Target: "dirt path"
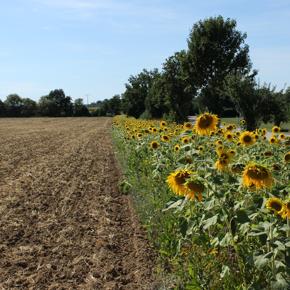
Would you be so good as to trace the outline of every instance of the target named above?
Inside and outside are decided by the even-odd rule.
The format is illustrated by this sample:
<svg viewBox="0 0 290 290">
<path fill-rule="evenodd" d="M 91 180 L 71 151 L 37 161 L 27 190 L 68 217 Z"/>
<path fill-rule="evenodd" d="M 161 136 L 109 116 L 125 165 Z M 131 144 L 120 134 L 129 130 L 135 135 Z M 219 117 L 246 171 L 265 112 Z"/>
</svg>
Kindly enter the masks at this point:
<svg viewBox="0 0 290 290">
<path fill-rule="evenodd" d="M 119 174 L 113 152 L 110 135 L 111 119 L 78 118 L 72 119 L 44 119 L 0 120 L 0 289 L 152 289 L 151 283 L 152 255 L 132 209 L 130 199 L 118 192 L 117 186 Z"/>
</svg>

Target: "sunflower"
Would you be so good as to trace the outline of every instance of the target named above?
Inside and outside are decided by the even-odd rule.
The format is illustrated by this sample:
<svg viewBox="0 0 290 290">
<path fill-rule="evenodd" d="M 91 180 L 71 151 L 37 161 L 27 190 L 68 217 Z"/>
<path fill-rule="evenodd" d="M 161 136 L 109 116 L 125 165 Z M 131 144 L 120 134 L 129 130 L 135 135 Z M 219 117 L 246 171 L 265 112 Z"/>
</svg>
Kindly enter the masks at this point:
<svg viewBox="0 0 290 290">
<path fill-rule="evenodd" d="M 261 132 L 262 136 L 265 136 L 267 133 L 267 129 L 265 128 L 263 128 Z"/>
<path fill-rule="evenodd" d="M 162 128 L 166 126 L 167 125 L 166 121 L 161 121 L 160 123 L 160 127 L 162 127 Z"/>
<path fill-rule="evenodd" d="M 174 151 L 176 152 L 180 150 L 180 145 L 178 144 L 177 143 L 174 147 Z"/>
<path fill-rule="evenodd" d="M 280 127 L 276 126 L 275 126 L 273 127 L 272 128 L 272 133 L 279 133 L 280 131 Z"/>
<path fill-rule="evenodd" d="M 287 163 L 289 163 L 290 161 L 290 151 L 286 153 L 284 157 L 284 161 Z"/>
<path fill-rule="evenodd" d="M 269 188 L 273 185 L 274 181 L 272 176 L 270 172 L 266 167 L 252 163 L 246 166 L 243 172 L 243 186 L 251 188 L 255 187 L 256 189 Z"/>
<path fill-rule="evenodd" d="M 236 152 L 234 149 L 230 149 L 232 150 L 229 150 L 229 154 L 232 156 L 235 156 Z"/>
<path fill-rule="evenodd" d="M 203 184 L 198 180 L 190 180 L 185 183 L 186 190 L 187 188 L 186 194 L 185 194 L 188 199 L 194 200 L 197 194 L 197 196 L 198 201 L 202 201 L 202 192 L 203 192 L 205 188 Z"/>
<path fill-rule="evenodd" d="M 284 201 L 284 206 L 283 211 L 281 216 L 285 219 L 286 218 L 290 219 L 290 199 L 288 200 L 285 202 Z"/>
<path fill-rule="evenodd" d="M 167 181 L 168 185 L 173 192 L 178 195 L 186 195 L 188 191 L 188 189 L 185 185 L 185 184 L 187 180 L 193 172 L 189 170 L 185 169 L 178 169 L 170 174 L 167 178 Z"/>
<path fill-rule="evenodd" d="M 266 208 L 272 211 L 276 214 L 283 216 L 284 211 L 285 207 L 285 206 L 282 200 L 278 198 L 274 197 L 270 197 L 266 202 Z"/>
<path fill-rule="evenodd" d="M 278 164 L 276 163 L 272 165 L 272 169 L 275 171 L 280 171 L 281 170 L 281 166 Z"/>
<path fill-rule="evenodd" d="M 228 131 L 224 134 L 225 139 L 229 140 L 227 141 L 232 141 L 234 136 L 232 132 Z"/>
<path fill-rule="evenodd" d="M 276 137 L 275 136 L 271 136 L 269 140 L 270 143 L 273 144 L 278 143 L 278 141 Z"/>
<path fill-rule="evenodd" d="M 231 167 L 231 171 L 234 173 L 238 174 L 242 173 L 245 167 L 245 165 L 240 163 L 235 163 L 237 164 L 233 164 Z"/>
<path fill-rule="evenodd" d="M 216 161 L 215 166 L 215 168 L 219 171 L 227 171 L 228 169 L 228 167 L 229 161 L 225 159 L 220 158 Z"/>
<path fill-rule="evenodd" d="M 248 146 L 254 144 L 256 141 L 255 136 L 252 132 L 246 131 L 241 134 L 239 139 L 240 143 L 246 146 Z"/>
<path fill-rule="evenodd" d="M 218 155 L 219 153 L 223 152 L 224 148 L 222 145 L 220 145 L 216 147 L 216 151 Z"/>
<path fill-rule="evenodd" d="M 199 135 L 209 135 L 210 133 L 211 132 L 216 130 L 219 119 L 218 119 L 217 115 L 212 114 L 208 113 L 201 114 L 203 115 L 198 116 L 194 127 L 196 131 Z"/>
<path fill-rule="evenodd" d="M 184 136 L 181 140 L 183 144 L 188 144 L 190 141 L 190 137 L 186 136 Z"/>
<path fill-rule="evenodd" d="M 138 133 L 137 136 L 139 138 L 143 137 L 142 136 L 142 133 Z"/>
<path fill-rule="evenodd" d="M 218 146 L 223 144 L 221 140 L 217 140 L 215 143 L 216 146 Z"/>
<path fill-rule="evenodd" d="M 157 149 L 159 147 L 159 143 L 157 141 L 153 141 L 150 143 L 150 147 L 153 149 Z"/>
<path fill-rule="evenodd" d="M 241 121 L 240 119 L 240 124 L 243 125 L 247 124 L 246 123 L 246 122 L 243 118 Z"/>
<path fill-rule="evenodd" d="M 227 126 L 226 129 L 227 131 L 231 131 L 236 127 L 232 124 L 231 124 Z"/>
<path fill-rule="evenodd" d="M 165 142 L 169 142 L 170 139 L 168 135 L 162 135 L 161 138 L 162 141 Z"/>
<path fill-rule="evenodd" d="M 286 134 L 281 133 L 279 136 L 280 139 L 283 140 L 284 140 L 286 136 L 284 135 Z"/>
<path fill-rule="evenodd" d="M 192 129 L 193 125 L 189 122 L 185 122 L 183 125 L 183 128 L 184 130 L 188 130 Z"/>
<path fill-rule="evenodd" d="M 198 149 L 200 153 L 204 152 L 204 147 L 203 146 L 199 146 Z"/>
<path fill-rule="evenodd" d="M 266 153 L 265 151 L 263 155 L 267 157 L 273 156 L 273 153 L 270 151 L 266 151 Z"/>
<path fill-rule="evenodd" d="M 224 150 L 217 152 L 220 159 L 225 160 L 229 162 L 231 159 L 233 155 L 232 153 L 231 155 L 231 153 Z"/>
</svg>

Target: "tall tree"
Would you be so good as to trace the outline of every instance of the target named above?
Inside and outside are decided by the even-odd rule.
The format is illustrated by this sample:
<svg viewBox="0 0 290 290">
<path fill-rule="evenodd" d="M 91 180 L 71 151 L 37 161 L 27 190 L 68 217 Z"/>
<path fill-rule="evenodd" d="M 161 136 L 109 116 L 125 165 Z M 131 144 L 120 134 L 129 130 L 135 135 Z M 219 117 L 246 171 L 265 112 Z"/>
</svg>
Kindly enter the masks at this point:
<svg viewBox="0 0 290 290">
<path fill-rule="evenodd" d="M 71 101 L 71 97 L 65 95 L 64 91 L 61 89 L 57 89 L 50 92 L 49 95 L 41 97 L 39 103 L 40 111 L 42 115 L 49 116 L 72 116 L 73 112 L 73 105 Z"/>
<path fill-rule="evenodd" d="M 135 76 L 130 76 L 130 77 L 126 85 L 126 89 L 122 96 L 122 108 L 125 113 L 131 116 L 138 117 L 145 111 L 145 101 L 148 95 L 150 87 L 152 86 L 154 79 L 158 73 L 157 68 L 152 71 L 148 71 L 144 69 L 142 72 Z"/>
<path fill-rule="evenodd" d="M 263 93 L 260 89 L 257 89 L 257 85 L 255 79 L 255 72 L 251 75 L 246 76 L 242 74 L 238 73 L 227 76 L 226 81 L 226 92 L 234 103 L 237 110 L 241 116 L 245 119 L 247 128 L 249 131 L 256 129 L 261 121 L 265 115 L 264 108 L 267 101 L 267 94 Z"/>
<path fill-rule="evenodd" d="M 0 117 L 2 117 L 6 116 L 6 108 L 5 103 L 0 100 Z"/>
<path fill-rule="evenodd" d="M 164 104 L 167 109 L 168 113 L 172 119 L 178 122 L 185 121 L 192 109 L 192 103 L 195 93 L 195 87 L 190 85 L 188 81 L 189 79 L 186 71 L 188 64 L 188 54 L 183 50 L 176 53 L 172 56 L 167 59 L 163 65 L 163 75 L 165 82 L 165 87 Z"/>
<path fill-rule="evenodd" d="M 88 108 L 84 105 L 83 100 L 84 99 L 79 98 L 74 101 L 73 110 L 73 115 L 76 116 L 90 116 L 90 114 Z"/>
<path fill-rule="evenodd" d="M 4 101 L 6 108 L 7 112 L 7 116 L 16 117 L 20 117 L 23 104 L 23 100 L 22 99 L 19 95 L 15 94 L 11 94 L 7 96 L 5 101 Z"/>
<path fill-rule="evenodd" d="M 192 85 L 196 86 L 201 106 L 212 112 L 219 114 L 223 114 L 224 103 L 230 102 L 230 100 L 224 100 L 223 85 L 225 77 L 229 74 L 234 72 L 238 72 L 245 75 L 250 72 L 251 64 L 248 53 L 249 51 L 248 45 L 244 44 L 246 38 L 246 34 L 241 32 L 236 29 L 236 21 L 231 19 L 225 19 L 221 16 L 209 18 L 199 22 L 194 25 L 188 39 L 188 76 Z"/>
</svg>

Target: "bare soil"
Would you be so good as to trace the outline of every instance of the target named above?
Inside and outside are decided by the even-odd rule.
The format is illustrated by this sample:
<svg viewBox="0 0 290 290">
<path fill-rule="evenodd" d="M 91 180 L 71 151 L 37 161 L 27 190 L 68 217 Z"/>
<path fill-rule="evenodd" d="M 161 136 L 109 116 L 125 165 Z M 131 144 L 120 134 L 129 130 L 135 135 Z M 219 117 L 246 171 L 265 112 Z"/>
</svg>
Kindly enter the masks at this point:
<svg viewBox="0 0 290 290">
<path fill-rule="evenodd" d="M 110 133 L 111 118 L 36 118 L 34 119 L 0 119 L 0 289 L 153 289 L 152 274 L 154 259 L 150 248 L 132 207 L 130 198 L 117 190 L 120 174 L 113 152 Z"/>
</svg>

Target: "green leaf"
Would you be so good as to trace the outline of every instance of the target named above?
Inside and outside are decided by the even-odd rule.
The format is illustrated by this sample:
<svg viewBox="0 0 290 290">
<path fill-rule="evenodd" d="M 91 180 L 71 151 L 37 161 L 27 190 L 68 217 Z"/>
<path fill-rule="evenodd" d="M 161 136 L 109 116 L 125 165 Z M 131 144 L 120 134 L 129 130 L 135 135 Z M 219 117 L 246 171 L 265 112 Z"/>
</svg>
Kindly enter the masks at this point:
<svg viewBox="0 0 290 290">
<path fill-rule="evenodd" d="M 220 277 L 223 278 L 229 276 L 230 272 L 230 268 L 226 265 L 223 265 L 222 268 L 222 272 L 220 273 Z"/>
<path fill-rule="evenodd" d="M 203 224 L 204 224 L 203 228 L 206 229 L 207 229 L 211 226 L 215 225 L 216 224 L 218 219 L 218 215 L 216 215 L 208 219 L 204 220 Z"/>
<path fill-rule="evenodd" d="M 281 273 L 278 273 L 276 276 L 276 281 L 272 283 L 272 289 L 289 289 L 289 284 L 286 280 Z"/>
<path fill-rule="evenodd" d="M 238 210 L 236 214 L 237 218 L 237 222 L 239 223 L 243 223 L 241 224 L 248 222 L 250 222 L 250 220 L 245 210 L 239 210 L 239 212 Z"/>
<path fill-rule="evenodd" d="M 232 241 L 232 237 L 231 233 L 228 232 L 220 242 L 220 246 L 224 247 L 230 245 Z"/>
<path fill-rule="evenodd" d="M 262 268 L 270 262 L 270 258 L 273 254 L 274 253 L 270 252 L 264 255 L 255 256 L 254 259 L 254 263 L 256 267 L 260 269 Z"/>
</svg>

